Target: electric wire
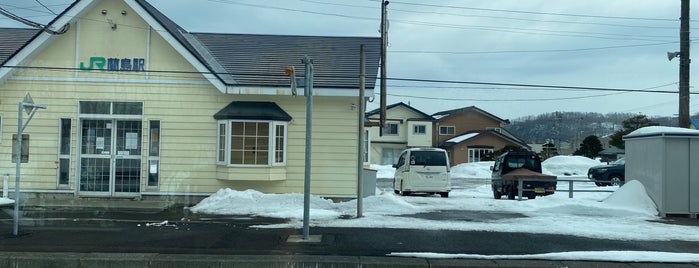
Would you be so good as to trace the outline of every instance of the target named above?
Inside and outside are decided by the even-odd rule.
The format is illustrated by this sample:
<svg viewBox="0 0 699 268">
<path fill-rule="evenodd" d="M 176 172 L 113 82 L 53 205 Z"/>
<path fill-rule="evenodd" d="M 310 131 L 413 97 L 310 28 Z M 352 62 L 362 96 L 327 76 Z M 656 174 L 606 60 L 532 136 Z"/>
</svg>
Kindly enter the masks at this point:
<svg viewBox="0 0 699 268">
<path fill-rule="evenodd" d="M 54 15 L 59 15 L 56 13 L 45 5 L 39 0 L 35 0 L 36 2 L 47 10 Z"/>
<path fill-rule="evenodd" d="M 423 99 L 431 100 L 450 101 L 470 101 L 493 102 L 517 102 L 540 101 L 554 101 L 565 100 L 578 99 L 593 98 L 632 93 L 633 92 L 618 92 L 602 94 L 582 96 L 547 98 L 507 99 L 500 98 L 492 99 L 461 98 L 449 97 L 437 97 L 423 96 L 400 94 L 391 94 L 387 93 L 387 95 L 397 97 L 401 97 Z M 632 91 L 635 93 L 652 92 L 650 90 L 667 86 L 677 84 L 677 82 L 673 82 L 643 89 Z M 530 89 L 533 90 L 547 90 L 545 89 Z M 501 89 L 508 89 L 506 88 L 498 88 Z M 467 88 L 470 89 L 475 89 L 473 88 Z"/>
<path fill-rule="evenodd" d="M 391 3 L 407 5 L 412 6 L 431 7 L 444 8 L 456 9 L 469 10 L 484 11 L 495 12 L 510 13 L 525 14 L 537 15 L 560 16 L 568 17 L 589 18 L 607 19 L 626 20 L 633 20 L 656 21 L 672 21 L 676 22 L 679 19 L 654 18 L 638 17 L 610 16 L 593 15 L 579 14 L 561 13 L 545 12 L 531 11 L 511 10 L 501 9 L 479 8 L 458 6 L 446 5 L 427 4 L 421 3 L 413 3 L 397 1 L 391 1 Z"/>
<path fill-rule="evenodd" d="M 396 12 L 424 14 L 429 14 L 461 17 L 474 18 L 484 18 L 500 20 L 508 20 L 532 22 L 565 24 L 582 25 L 609 26 L 610 27 L 636 28 L 651 29 L 669 29 L 676 30 L 678 26 L 660 26 L 638 25 L 630 25 L 610 23 L 576 21 L 569 20 L 567 21 L 561 20 L 546 20 L 523 18 L 512 17 L 494 16 L 474 14 L 467 14 L 443 12 L 416 10 L 411 10 L 396 8 L 390 8 L 390 12 Z M 311 0 L 299 0 L 299 1 L 324 5 L 358 8 L 369 9 L 375 9 L 375 6 L 371 6 L 347 4 L 335 3 Z"/>
<path fill-rule="evenodd" d="M 479 30 L 525 34 L 574 37 L 603 39 L 616 40 L 628 40 L 651 41 L 657 42 L 668 40 L 648 39 L 651 38 L 674 38 L 675 36 L 634 35 L 619 33 L 606 33 L 584 32 L 555 30 L 531 29 L 512 27 L 487 26 L 475 25 L 453 24 L 433 22 L 395 19 L 389 21 L 400 23 L 413 25 L 459 29 Z M 375 21 L 379 20 L 378 18 L 357 16 L 343 14 L 323 12 L 305 10 L 301 9 L 258 4 L 244 3 L 238 1 L 228 0 L 207 0 L 212 2 L 237 5 L 267 9 L 271 9 L 320 15 L 341 17 L 346 18 Z M 628 38 L 630 37 L 638 37 L 636 38 Z"/>
<path fill-rule="evenodd" d="M 57 31 L 51 29 L 46 25 L 35 22 L 16 15 L 0 7 L 0 14 L 31 27 L 39 29 L 51 34 L 56 35 L 65 34 L 68 30 L 71 24 L 67 24 Z"/>
<path fill-rule="evenodd" d="M 679 91 L 661 90 L 653 90 L 651 89 L 671 85 L 667 84 L 646 89 L 613 88 L 557 85 L 536 84 L 514 83 L 490 82 L 467 81 L 428 79 L 387 77 L 386 80 L 391 81 L 396 81 L 411 82 L 433 84 L 447 84 L 501 86 L 516 88 L 547 89 L 555 89 L 573 91 L 577 90 L 600 91 L 617 92 L 640 93 L 650 93 L 677 94 Z M 132 72 L 128 71 L 116 72 L 120 75 L 126 76 L 131 75 L 142 76 L 147 73 L 151 76 L 155 76 L 175 78 L 180 78 L 184 75 L 229 75 L 233 76 L 240 75 L 245 75 L 254 76 L 260 78 L 275 78 L 288 77 L 284 74 L 255 73 L 245 72 L 236 73 L 234 72 L 210 72 L 188 71 L 164 70 L 145 70 L 141 72 Z M 63 67 L 27 66 L 0 66 L 0 67 L 1 68 L 8 68 L 34 70 L 65 71 L 71 72 L 80 71 L 85 71 L 79 68 Z M 360 76 L 316 75 L 315 78 L 355 78 L 358 80 Z M 691 92 L 688 94 L 698 95 L 699 92 Z M 207 81 L 207 78 L 201 77 L 196 78 Z M 427 88 L 432 86 L 421 86 Z"/>
<path fill-rule="evenodd" d="M 425 54 L 493 54 L 516 53 L 547 53 L 570 52 L 580 52 L 587 51 L 606 50 L 628 48 L 640 47 L 657 46 L 671 44 L 678 44 L 680 41 L 675 41 L 671 42 L 651 43 L 646 44 L 626 45 L 612 46 L 598 47 L 582 48 L 560 49 L 536 50 L 516 50 L 472 51 L 438 51 L 416 50 L 388 50 L 388 52 L 395 53 Z"/>
</svg>

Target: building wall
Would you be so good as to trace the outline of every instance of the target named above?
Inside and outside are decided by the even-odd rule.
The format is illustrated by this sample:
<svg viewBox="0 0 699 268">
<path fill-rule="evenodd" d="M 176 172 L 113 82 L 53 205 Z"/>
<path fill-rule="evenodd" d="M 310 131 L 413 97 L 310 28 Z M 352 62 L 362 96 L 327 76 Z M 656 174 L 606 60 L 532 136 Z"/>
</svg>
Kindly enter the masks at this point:
<svg viewBox="0 0 699 268">
<path fill-rule="evenodd" d="M 407 140 L 407 147 L 431 147 L 432 141 L 432 121 L 407 121 L 407 133 L 408 131 Z M 414 126 L 425 126 L 425 134 L 418 134 L 414 133 Z"/>
<path fill-rule="evenodd" d="M 22 165 L 22 190 L 57 190 L 58 129 L 61 118 L 72 118 L 71 143 L 71 174 L 68 192 L 76 192 L 76 165 L 79 124 L 77 111 L 79 101 L 143 101 L 142 169 L 141 190 L 159 193 L 211 193 L 221 188 L 252 189 L 271 193 L 302 192 L 304 179 L 305 119 L 305 98 L 285 96 L 247 95 L 225 95 L 213 86 L 183 57 L 141 19 L 121 1 L 103 1 L 67 33 L 59 37 L 25 65 L 76 68 L 82 61 L 87 65 L 91 56 L 126 58 L 144 58 L 150 70 L 185 71 L 194 73 L 121 72 L 74 70 L 50 70 L 40 69 L 20 70 L 4 84 L 0 84 L 0 114 L 3 118 L 0 145 L 0 171 L 14 174 L 14 165 L 11 161 L 12 134 L 17 128 L 17 104 L 29 92 L 36 103 L 47 105 L 47 109 L 38 111 L 24 133 L 30 135 L 30 162 Z M 276 177 L 283 172 L 285 179 L 273 181 L 222 180 L 220 172 L 258 174 L 259 168 L 229 168 L 216 165 L 217 122 L 212 116 L 232 101 L 273 101 L 294 118 L 288 125 L 287 165 L 273 170 Z M 316 97 L 314 97 L 311 189 L 314 194 L 331 195 L 350 195 L 356 193 L 357 161 L 357 110 L 352 108 L 352 103 L 356 103 L 356 97 Z M 158 189 L 145 189 L 148 120 L 161 120 L 160 183 Z M 129 15 L 121 17 L 120 13 L 110 16 L 118 25 L 116 30 L 112 31 L 99 11 L 105 9 L 110 15 L 125 9 Z"/>
<path fill-rule="evenodd" d="M 409 147 L 427 147 L 431 146 L 432 138 L 432 123 L 429 121 L 408 121 L 407 119 L 421 118 L 423 115 L 416 113 L 412 110 L 401 106 L 396 106 L 386 111 L 387 123 L 398 123 L 398 135 L 386 135 L 380 136 L 380 131 L 379 127 L 373 127 L 370 129 L 371 143 L 371 164 L 393 164 L 388 162 L 393 162 L 386 159 L 391 157 L 384 154 L 385 150 L 397 151 L 406 149 Z M 426 135 L 413 135 L 413 125 L 421 124 L 426 126 Z M 379 115 L 374 115 L 368 118 L 374 122 L 379 122 Z M 394 156 L 397 160 L 398 155 Z"/>
<path fill-rule="evenodd" d="M 458 144 L 448 149 L 450 156 L 450 160 L 452 165 L 456 165 L 462 163 L 468 163 L 468 146 L 494 146 L 493 150 L 496 151 L 501 149 L 508 145 L 519 146 L 516 144 L 514 144 L 494 135 L 488 134 L 482 134 L 478 136 Z"/>
<path fill-rule="evenodd" d="M 500 122 L 475 111 L 465 111 L 465 112 L 454 114 L 450 116 L 438 119 L 435 124 L 434 129 L 434 136 L 435 146 L 451 138 L 472 130 L 484 130 L 488 128 L 496 128 L 500 127 Z M 455 131 L 454 135 L 439 135 L 439 126 L 455 126 Z"/>
</svg>

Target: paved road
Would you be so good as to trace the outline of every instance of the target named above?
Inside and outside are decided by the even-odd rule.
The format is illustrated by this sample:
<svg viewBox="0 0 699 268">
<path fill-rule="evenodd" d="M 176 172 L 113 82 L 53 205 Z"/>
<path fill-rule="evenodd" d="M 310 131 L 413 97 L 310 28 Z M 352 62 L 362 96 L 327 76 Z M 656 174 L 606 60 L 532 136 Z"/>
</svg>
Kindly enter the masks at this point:
<svg viewBox="0 0 699 268">
<path fill-rule="evenodd" d="M 196 254 L 303 254 L 369 256 L 383 256 L 395 252 L 429 252 L 495 255 L 509 255 L 572 251 L 596 251 L 619 250 L 699 253 L 699 242 L 669 241 L 625 241 L 583 238 L 576 236 L 465 231 L 359 228 L 311 228 L 311 235 L 322 235 L 321 243 L 287 243 L 286 239 L 291 235 L 299 235 L 301 230 L 273 228 L 250 228 L 250 226 L 280 223 L 283 219 L 248 217 L 222 217 L 199 215 L 187 218 L 179 207 L 163 211 L 135 213 L 82 211 L 78 210 L 62 211 L 24 211 L 20 232 L 26 234 L 17 238 L 11 235 L 12 219 L 6 212 L 0 219 L 0 231 L 6 235 L 0 241 L 0 251 L 75 252 L 109 252 L 122 253 L 126 252 Z M 460 212 L 446 212 L 439 216 L 448 218 L 451 213 L 458 213 L 454 217 L 468 217 Z M 421 218 L 427 215 L 414 215 Z"/>
<path fill-rule="evenodd" d="M 252 228 L 251 226 L 281 223 L 284 219 L 237 216 L 188 215 L 182 207 L 122 210 L 111 204 L 107 206 L 96 205 L 66 208 L 27 207 L 22 210 L 20 236 L 12 236 L 12 208 L 4 208 L 0 214 L 0 267 L 113 267 L 125 259 L 132 260 L 140 265 L 125 265 L 136 267 L 165 267 L 154 265 L 162 262 L 195 263 L 194 267 L 240 267 L 233 265 L 225 266 L 227 262 L 248 262 L 252 259 L 258 264 L 269 261 L 268 267 L 343 267 L 334 265 L 345 262 L 350 267 L 522 267 L 699 267 L 692 263 L 670 265 L 666 263 L 652 264 L 598 262 L 579 262 L 520 260 L 436 260 L 432 259 L 385 257 L 389 254 L 399 252 L 429 252 L 490 255 L 525 255 L 542 253 L 576 251 L 655 251 L 699 254 L 699 242 L 671 241 L 625 241 L 583 238 L 576 236 L 465 231 L 359 228 L 311 228 L 310 233 L 321 237 L 318 243 L 288 243 L 289 236 L 300 236 L 300 229 Z M 516 213 L 503 214 L 472 211 L 443 211 L 405 216 L 406 222 L 415 217 L 460 220 L 500 217 L 525 217 Z M 696 219 L 679 218 L 668 222 L 675 224 L 699 225 Z M 84 266 L 85 260 L 102 260 L 105 266 Z M 202 266 L 205 261 L 211 262 L 211 266 Z"/>
</svg>

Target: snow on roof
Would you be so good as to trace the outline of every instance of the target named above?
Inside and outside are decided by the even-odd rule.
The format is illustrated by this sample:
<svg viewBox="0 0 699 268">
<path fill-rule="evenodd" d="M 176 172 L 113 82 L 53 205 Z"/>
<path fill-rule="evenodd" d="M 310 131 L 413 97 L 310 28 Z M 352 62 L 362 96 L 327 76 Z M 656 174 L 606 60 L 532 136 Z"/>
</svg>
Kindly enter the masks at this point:
<svg viewBox="0 0 699 268">
<path fill-rule="evenodd" d="M 446 141 L 446 142 L 450 142 L 457 143 L 457 144 L 474 137 L 480 134 L 481 133 L 470 133 L 458 136 L 457 136 Z"/>
<path fill-rule="evenodd" d="M 654 136 L 663 136 L 668 135 L 675 136 L 679 135 L 688 136 L 699 136 L 699 130 L 688 129 L 684 128 L 673 127 L 657 126 L 650 126 L 648 127 L 644 127 L 636 130 L 623 137 L 626 138 L 641 137 Z"/>
</svg>

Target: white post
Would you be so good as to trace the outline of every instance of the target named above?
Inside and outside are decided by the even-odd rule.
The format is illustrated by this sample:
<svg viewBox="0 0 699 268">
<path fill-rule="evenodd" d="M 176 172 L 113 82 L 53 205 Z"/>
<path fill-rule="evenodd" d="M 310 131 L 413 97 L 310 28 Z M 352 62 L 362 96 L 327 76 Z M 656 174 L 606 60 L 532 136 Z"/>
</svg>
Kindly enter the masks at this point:
<svg viewBox="0 0 699 268">
<path fill-rule="evenodd" d="M 2 197 L 4 198 L 8 198 L 8 189 L 9 177 L 9 173 L 4 173 L 3 178 L 3 192 Z"/>
</svg>

